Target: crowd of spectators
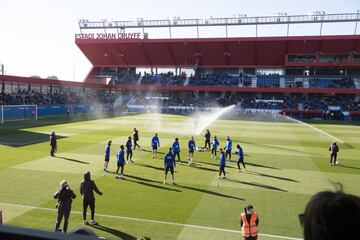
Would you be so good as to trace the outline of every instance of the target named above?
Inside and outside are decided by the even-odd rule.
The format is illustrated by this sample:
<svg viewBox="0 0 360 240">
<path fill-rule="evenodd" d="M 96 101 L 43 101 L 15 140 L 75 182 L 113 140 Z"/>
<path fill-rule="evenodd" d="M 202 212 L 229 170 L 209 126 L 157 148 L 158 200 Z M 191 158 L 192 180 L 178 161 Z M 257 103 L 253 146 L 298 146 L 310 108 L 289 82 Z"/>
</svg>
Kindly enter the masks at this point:
<svg viewBox="0 0 360 240">
<path fill-rule="evenodd" d="M 190 107 L 203 108 L 220 106 L 224 107 L 229 105 L 236 104 L 244 109 L 268 109 L 279 110 L 283 109 L 306 110 L 318 110 L 325 111 L 329 109 L 329 106 L 337 107 L 344 111 L 360 111 L 360 101 L 355 99 L 353 95 L 336 95 L 326 96 L 322 95 L 298 96 L 288 96 L 266 97 L 260 98 L 252 96 L 245 96 L 240 94 L 236 95 L 235 93 L 219 94 L 196 95 L 193 93 L 178 92 L 178 93 L 163 97 L 162 95 L 151 97 L 144 94 L 135 96 L 131 104 L 138 105 L 157 105 L 163 107 Z M 22 90 L 17 92 L 9 93 L 0 92 L 0 105 L 25 105 L 34 104 L 38 105 L 59 104 L 91 104 L 96 103 L 111 104 L 117 102 L 121 95 L 121 105 L 126 104 L 131 99 L 132 95 L 127 92 L 117 91 L 97 91 L 80 94 L 70 92 L 66 93 L 60 93 L 56 92 L 50 93 L 44 93 L 33 91 Z"/>
<path fill-rule="evenodd" d="M 31 91 L 25 90 L 21 90 L 19 91 L 10 93 L 0 92 L 0 105 L 40 105 L 63 104 L 81 104 L 104 103 L 113 103 L 118 99 L 122 92 L 115 92 L 101 91 L 89 93 L 79 94 L 72 92 L 65 93 L 61 92 L 61 93 L 56 92 L 50 93 L 45 93 L 39 92 L 32 90 Z"/>
<path fill-rule="evenodd" d="M 239 84 L 240 77 L 236 75 L 224 74 L 206 74 L 202 76 L 199 76 L 195 75 L 190 77 L 189 84 L 191 86 L 228 86 L 237 87 Z"/>
</svg>

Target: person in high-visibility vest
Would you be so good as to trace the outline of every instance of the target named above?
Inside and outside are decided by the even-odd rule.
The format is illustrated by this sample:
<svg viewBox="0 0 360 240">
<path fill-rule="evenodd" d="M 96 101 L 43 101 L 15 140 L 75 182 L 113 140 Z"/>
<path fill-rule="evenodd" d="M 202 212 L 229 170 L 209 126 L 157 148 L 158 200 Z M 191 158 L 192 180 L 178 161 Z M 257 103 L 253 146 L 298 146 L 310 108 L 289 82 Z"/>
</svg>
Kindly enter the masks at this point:
<svg viewBox="0 0 360 240">
<path fill-rule="evenodd" d="M 251 205 L 247 205 L 244 209 L 244 213 L 241 213 L 240 221 L 240 225 L 242 230 L 242 234 L 245 240 L 256 240 L 258 235 L 258 229 L 259 219 L 256 212 L 253 210 L 253 206 Z"/>
</svg>

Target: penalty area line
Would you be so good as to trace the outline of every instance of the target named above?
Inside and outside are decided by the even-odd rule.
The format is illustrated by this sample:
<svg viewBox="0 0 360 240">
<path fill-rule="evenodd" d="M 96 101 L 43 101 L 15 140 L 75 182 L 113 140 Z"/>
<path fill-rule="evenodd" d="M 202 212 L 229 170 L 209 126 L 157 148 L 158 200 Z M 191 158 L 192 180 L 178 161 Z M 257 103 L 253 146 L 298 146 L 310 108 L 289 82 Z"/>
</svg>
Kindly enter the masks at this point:
<svg viewBox="0 0 360 240">
<path fill-rule="evenodd" d="M 119 216 L 103 214 L 96 213 L 96 216 L 107 218 L 126 220 L 130 221 L 143 222 L 161 224 L 166 225 L 170 225 L 182 227 L 186 227 L 200 229 L 204 229 L 214 231 L 233 233 L 241 234 L 241 231 L 237 230 L 227 229 L 212 227 L 203 226 L 199 225 L 185 224 L 173 222 L 164 221 L 147 219 L 137 218 L 131 217 Z M 0 206 L 6 206 L 22 208 L 27 208 L 31 210 L 35 209 L 36 210 L 50 211 L 53 212 L 57 211 L 57 209 L 39 207 L 19 204 L 3 203 L 0 202 Z M 260 236 L 268 237 L 276 239 L 297 240 L 304 240 L 301 238 L 290 237 L 284 236 L 276 235 L 261 233 L 257 234 Z M 82 215 L 82 212 L 75 211 L 71 211 L 71 213 L 76 214 Z"/>
</svg>

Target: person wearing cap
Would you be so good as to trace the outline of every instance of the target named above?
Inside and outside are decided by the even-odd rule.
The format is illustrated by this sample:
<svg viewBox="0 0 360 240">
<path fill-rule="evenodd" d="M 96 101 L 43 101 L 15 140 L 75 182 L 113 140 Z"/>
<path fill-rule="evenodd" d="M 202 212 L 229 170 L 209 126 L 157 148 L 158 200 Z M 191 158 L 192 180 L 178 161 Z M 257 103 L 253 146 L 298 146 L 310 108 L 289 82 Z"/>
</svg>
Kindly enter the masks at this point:
<svg viewBox="0 0 360 240">
<path fill-rule="evenodd" d="M 105 147 L 105 152 L 104 167 L 104 175 L 108 170 L 108 165 L 110 158 L 110 154 L 112 141 L 110 139 Z"/>
<path fill-rule="evenodd" d="M 329 147 L 328 149 L 330 153 L 330 161 L 329 165 L 332 166 L 336 165 L 337 163 L 338 165 L 337 158 L 337 153 L 339 152 L 339 148 L 335 140 Z"/>
<path fill-rule="evenodd" d="M 253 210 L 253 206 L 251 205 L 247 205 L 244 209 L 244 213 L 241 213 L 240 221 L 240 225 L 242 232 L 242 234 L 245 240 L 256 240 L 258 235 L 258 229 L 259 219 L 257 213 Z"/>
<path fill-rule="evenodd" d="M 71 190 L 69 185 L 67 181 L 63 179 L 60 183 L 60 187 L 55 193 L 53 197 L 58 200 L 56 207 L 58 210 L 57 219 L 55 227 L 55 231 L 62 231 L 59 229 L 62 219 L 64 218 L 63 232 L 67 233 L 68 224 L 68 220 L 70 215 L 71 209 L 72 200 L 76 198 L 76 196 L 73 191 L 74 190 Z"/>
</svg>

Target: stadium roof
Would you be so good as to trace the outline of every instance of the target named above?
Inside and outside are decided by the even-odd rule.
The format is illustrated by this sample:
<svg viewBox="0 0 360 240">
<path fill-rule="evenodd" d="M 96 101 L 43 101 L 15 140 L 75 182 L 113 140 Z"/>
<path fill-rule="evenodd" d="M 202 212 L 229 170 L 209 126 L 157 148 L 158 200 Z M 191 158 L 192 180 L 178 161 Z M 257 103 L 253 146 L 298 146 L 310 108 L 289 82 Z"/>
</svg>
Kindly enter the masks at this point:
<svg viewBox="0 0 360 240">
<path fill-rule="evenodd" d="M 237 38 L 163 39 L 76 39 L 75 42 L 94 67 L 194 67 L 198 64 L 202 67 L 214 68 L 245 67 L 282 67 L 286 66 L 286 54 L 312 54 L 321 53 L 325 54 L 348 53 L 360 53 L 360 35 L 338 35 L 336 36 L 303 36 L 281 37 L 259 37 Z M 347 65 L 350 63 L 343 63 Z"/>
</svg>

